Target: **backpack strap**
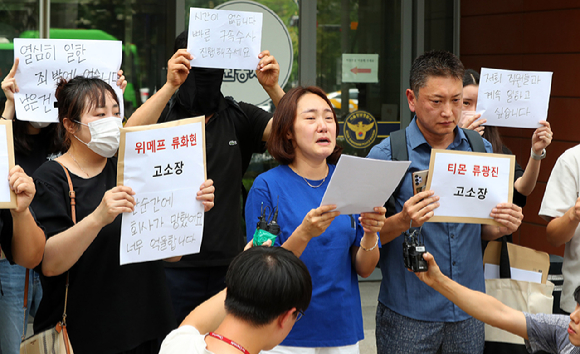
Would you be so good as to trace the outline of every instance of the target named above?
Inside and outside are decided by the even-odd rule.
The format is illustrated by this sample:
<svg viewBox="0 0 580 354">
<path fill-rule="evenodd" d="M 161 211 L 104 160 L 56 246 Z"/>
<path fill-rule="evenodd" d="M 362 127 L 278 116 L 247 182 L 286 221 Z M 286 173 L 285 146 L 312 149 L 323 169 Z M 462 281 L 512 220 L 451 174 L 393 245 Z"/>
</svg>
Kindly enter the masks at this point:
<svg viewBox="0 0 580 354">
<path fill-rule="evenodd" d="M 485 144 L 484 144 L 482 136 L 477 132 L 476 131 L 463 128 L 461 128 L 466 136 L 471 147 L 473 152 L 486 153 Z"/>
<path fill-rule="evenodd" d="M 406 136 L 406 129 L 401 129 L 391 133 L 390 136 L 391 158 L 392 161 L 408 161 L 408 156 Z M 395 197 L 399 192 L 402 185 L 403 180 L 401 180 L 390 197 L 384 205 L 387 210 L 386 217 L 389 217 L 395 214 Z"/>
</svg>

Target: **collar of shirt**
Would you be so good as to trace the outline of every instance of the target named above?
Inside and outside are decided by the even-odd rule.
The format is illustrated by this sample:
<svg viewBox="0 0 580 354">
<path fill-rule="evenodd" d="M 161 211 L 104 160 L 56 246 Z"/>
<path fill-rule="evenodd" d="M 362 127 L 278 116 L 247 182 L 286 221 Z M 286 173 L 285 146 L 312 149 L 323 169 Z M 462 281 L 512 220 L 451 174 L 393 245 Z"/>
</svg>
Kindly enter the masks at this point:
<svg viewBox="0 0 580 354">
<path fill-rule="evenodd" d="M 417 118 L 415 115 L 407 129 L 407 137 L 409 140 L 408 144 L 411 149 L 414 150 L 419 146 L 423 144 L 429 145 L 425 139 L 416 122 Z M 462 129 L 456 127 L 454 130 L 455 135 L 454 140 L 447 148 L 453 150 L 463 143 L 469 144 L 467 138 Z"/>
</svg>

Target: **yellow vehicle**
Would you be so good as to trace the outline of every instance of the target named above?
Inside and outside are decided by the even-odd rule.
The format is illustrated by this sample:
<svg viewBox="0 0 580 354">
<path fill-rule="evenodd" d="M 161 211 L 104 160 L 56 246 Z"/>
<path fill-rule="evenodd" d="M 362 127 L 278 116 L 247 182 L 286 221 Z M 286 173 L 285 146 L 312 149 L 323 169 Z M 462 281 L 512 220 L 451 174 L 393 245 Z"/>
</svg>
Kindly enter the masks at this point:
<svg viewBox="0 0 580 354">
<path fill-rule="evenodd" d="M 358 98 L 359 90 L 356 88 L 350 88 L 349 91 L 349 112 L 352 112 L 358 110 Z M 335 110 L 341 110 L 341 91 L 336 91 L 328 94 L 327 96 Z"/>
</svg>

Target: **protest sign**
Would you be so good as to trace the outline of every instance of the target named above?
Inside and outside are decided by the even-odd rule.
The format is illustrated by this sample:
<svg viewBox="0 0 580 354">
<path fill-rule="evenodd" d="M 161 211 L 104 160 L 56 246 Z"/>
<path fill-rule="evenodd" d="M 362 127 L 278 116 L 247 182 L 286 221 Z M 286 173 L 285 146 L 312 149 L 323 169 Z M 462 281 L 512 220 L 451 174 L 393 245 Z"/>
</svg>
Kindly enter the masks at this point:
<svg viewBox="0 0 580 354">
<path fill-rule="evenodd" d="M 513 193 L 513 184 L 515 156 L 511 155 L 478 153 L 448 150 L 432 149 L 427 185 L 427 189 L 433 190 L 439 198 L 440 206 L 434 210 L 434 215 L 428 222 L 446 222 L 486 224 L 503 226 L 492 219 L 489 215 L 494 207 L 500 203 L 512 203 Z"/>
<path fill-rule="evenodd" d="M 201 246 L 204 221 L 204 208 L 202 202 L 196 200 L 196 195 L 206 178 L 205 139 L 205 117 L 198 117 L 154 125 L 121 129 L 117 183 L 133 188 L 136 204 L 133 213 L 122 213 L 120 256 L 121 264 L 150 261 L 199 252 Z"/>
<path fill-rule="evenodd" d="M 121 117 L 124 115 L 122 90 L 116 85 L 117 73 L 120 68 L 122 60 L 122 46 L 120 41 L 47 39 L 32 39 L 14 38 L 14 57 L 19 59 L 19 65 L 15 77 L 20 90 L 15 95 L 16 114 L 19 120 L 41 122 L 58 122 L 58 111 L 55 107 L 55 92 L 57 85 L 61 78 L 69 80 L 77 76 L 100 78 L 112 86 L 116 93 L 119 101 Z"/>
<path fill-rule="evenodd" d="M 7 209 L 16 208 L 16 197 L 14 192 L 10 189 L 8 177 L 10 169 L 15 166 L 14 149 L 12 122 L 11 120 L 0 120 L 0 174 L 1 178 L 0 187 L 0 208 Z"/>
<path fill-rule="evenodd" d="M 480 78 L 476 111 L 482 114 L 482 119 L 488 119 L 485 125 L 494 126 L 529 128 L 536 128 L 540 127 L 539 121 L 547 119 L 547 114 L 551 88 L 552 72 L 537 72 L 517 71 L 482 68 Z"/>
<path fill-rule="evenodd" d="M 261 43 L 263 14 L 255 12 L 205 9 L 201 8 L 190 8 L 190 15 L 188 31 L 188 51 L 194 58 L 191 62 L 191 66 L 210 68 L 237 69 L 244 69 L 255 70 L 259 62 L 258 56 L 260 52 Z"/>
</svg>

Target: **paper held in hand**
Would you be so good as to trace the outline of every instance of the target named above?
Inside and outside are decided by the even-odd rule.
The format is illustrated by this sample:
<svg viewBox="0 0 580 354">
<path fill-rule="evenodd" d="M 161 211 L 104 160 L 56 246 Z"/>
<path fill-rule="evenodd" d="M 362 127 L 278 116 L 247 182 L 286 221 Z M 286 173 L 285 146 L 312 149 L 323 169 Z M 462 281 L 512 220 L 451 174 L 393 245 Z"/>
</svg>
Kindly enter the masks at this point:
<svg viewBox="0 0 580 354">
<path fill-rule="evenodd" d="M 205 117 L 197 117 L 148 126 L 125 128 L 121 129 L 117 183 L 133 188 L 136 204 L 133 213 L 122 213 L 120 256 L 121 264 L 149 261 L 190 254 L 199 253 L 202 240 L 204 221 L 204 207 L 201 201 L 196 200 L 197 192 L 206 178 L 205 137 Z"/>
<path fill-rule="evenodd" d="M 511 155 L 480 153 L 446 150 L 432 149 L 427 185 L 427 190 L 432 190 L 439 199 L 440 206 L 434 210 L 434 216 L 427 222 L 447 222 L 485 224 L 503 226 L 495 221 L 489 216 L 492 210 L 498 203 L 511 203 L 513 196 L 513 184 L 515 156 Z"/>
<path fill-rule="evenodd" d="M 320 205 L 337 204 L 337 210 L 344 214 L 358 214 L 364 212 L 374 212 L 373 207 L 383 206 L 398 185 L 410 165 L 410 161 L 388 161 L 342 155 L 338 163 Z"/>
</svg>

